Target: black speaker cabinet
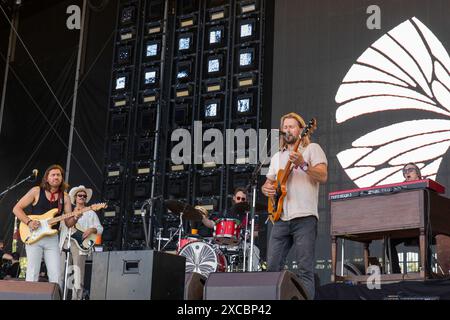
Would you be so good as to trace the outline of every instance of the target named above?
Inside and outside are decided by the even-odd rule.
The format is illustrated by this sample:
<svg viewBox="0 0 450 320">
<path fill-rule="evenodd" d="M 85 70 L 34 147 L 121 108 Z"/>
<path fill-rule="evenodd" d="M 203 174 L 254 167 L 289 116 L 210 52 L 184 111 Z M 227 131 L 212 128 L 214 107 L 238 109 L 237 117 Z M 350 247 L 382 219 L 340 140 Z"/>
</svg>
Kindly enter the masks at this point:
<svg viewBox="0 0 450 320">
<path fill-rule="evenodd" d="M 9 281 L 0 280 L 0 300 L 61 300 L 61 295 L 59 285 L 54 283 L 42 282 Z"/>
<path fill-rule="evenodd" d="M 296 275 L 289 271 L 285 270 L 280 272 L 252 272 L 230 273 L 211 273 L 209 276 L 205 286 L 205 300 L 307 300 L 307 295 L 305 289 Z"/>
<path fill-rule="evenodd" d="M 203 300 L 204 288 L 206 281 L 206 277 L 198 273 L 192 272 L 186 273 L 185 280 L 184 300 Z"/>
<path fill-rule="evenodd" d="M 165 253 L 151 250 L 142 250 L 138 251 L 124 251 L 94 252 L 93 259 L 90 299 L 93 300 L 183 300 L 184 287 L 185 281 L 185 257 Z"/>
</svg>

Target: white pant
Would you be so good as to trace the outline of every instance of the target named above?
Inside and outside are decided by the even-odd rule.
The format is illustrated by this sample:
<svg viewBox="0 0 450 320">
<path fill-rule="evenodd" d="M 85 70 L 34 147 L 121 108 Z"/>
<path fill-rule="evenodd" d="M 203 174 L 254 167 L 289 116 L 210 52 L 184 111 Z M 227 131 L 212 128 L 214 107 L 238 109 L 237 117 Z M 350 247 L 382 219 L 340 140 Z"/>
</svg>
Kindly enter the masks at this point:
<svg viewBox="0 0 450 320">
<path fill-rule="evenodd" d="M 70 250 L 69 270 L 68 273 L 67 285 L 68 289 L 72 289 L 72 300 L 81 300 L 83 291 L 84 283 L 85 264 L 87 256 L 80 254 L 80 251 L 72 239 Z M 64 290 L 64 285 L 66 261 L 66 254 L 63 250 L 60 255 L 61 261 L 61 289 Z M 68 246 L 68 242 L 67 238 L 64 242 L 63 247 L 67 249 Z"/>
<path fill-rule="evenodd" d="M 41 267 L 42 258 L 43 256 L 46 265 L 49 282 L 55 283 L 59 284 L 60 266 L 59 238 L 57 234 L 53 236 L 47 236 L 35 243 L 30 245 L 26 245 L 27 261 L 26 281 L 37 282 L 39 279 L 39 275 Z"/>
</svg>

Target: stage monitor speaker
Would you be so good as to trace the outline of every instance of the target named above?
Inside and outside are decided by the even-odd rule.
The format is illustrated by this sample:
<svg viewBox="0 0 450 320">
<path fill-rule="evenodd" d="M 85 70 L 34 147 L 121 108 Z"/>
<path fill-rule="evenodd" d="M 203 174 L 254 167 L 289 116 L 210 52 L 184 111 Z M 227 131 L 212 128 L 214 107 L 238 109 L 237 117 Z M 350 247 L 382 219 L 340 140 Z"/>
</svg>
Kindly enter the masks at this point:
<svg viewBox="0 0 450 320">
<path fill-rule="evenodd" d="M 4 280 L 0 280 L 0 300 L 61 300 L 61 295 L 60 290 L 58 285 L 54 283 L 42 282 L 9 281 Z"/>
<path fill-rule="evenodd" d="M 185 274 L 185 281 L 184 300 L 203 300 L 204 287 L 206 282 L 206 277 L 198 273 L 194 272 L 190 272 Z"/>
<path fill-rule="evenodd" d="M 285 270 L 280 272 L 252 272 L 230 273 L 211 273 L 208 278 L 205 288 L 205 300 L 307 300 L 308 298 L 306 291 L 296 275 L 289 271 Z"/>
<path fill-rule="evenodd" d="M 91 300 L 183 300 L 185 277 L 185 257 L 175 255 L 151 250 L 140 250 L 136 251 L 123 251 L 95 252 L 93 255 L 93 261 L 91 281 L 91 289 L 90 296 Z"/>
</svg>

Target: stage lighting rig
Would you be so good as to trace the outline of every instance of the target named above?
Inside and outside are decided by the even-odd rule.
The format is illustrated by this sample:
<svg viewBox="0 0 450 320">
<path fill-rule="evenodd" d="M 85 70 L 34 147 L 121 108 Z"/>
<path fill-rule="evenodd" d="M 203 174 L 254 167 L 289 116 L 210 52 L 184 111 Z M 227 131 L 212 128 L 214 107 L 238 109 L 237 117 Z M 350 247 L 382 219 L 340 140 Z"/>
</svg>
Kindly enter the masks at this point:
<svg viewBox="0 0 450 320">
<path fill-rule="evenodd" d="M 219 99 L 209 99 L 204 102 L 204 104 L 202 118 L 205 121 L 211 122 L 214 121 L 218 121 L 222 119 L 221 100 Z"/>
<path fill-rule="evenodd" d="M 213 55 L 208 57 L 206 66 L 207 76 L 211 78 L 214 77 L 219 77 L 223 75 L 224 73 L 224 65 L 223 61 L 224 59 L 222 54 L 216 54 L 218 55 Z"/>
<path fill-rule="evenodd" d="M 117 51 L 117 56 L 116 58 L 119 65 L 129 64 L 131 63 L 132 55 L 132 46 L 128 45 L 122 45 L 124 46 L 120 46 Z"/>
<path fill-rule="evenodd" d="M 155 60 L 160 59 L 161 51 L 161 41 L 159 40 L 150 40 L 145 43 L 144 55 L 144 59 L 147 60 Z"/>
<path fill-rule="evenodd" d="M 187 196 L 188 188 L 188 179 L 187 175 L 180 175 L 178 174 L 176 175 L 173 174 L 169 176 L 168 187 L 167 189 L 169 197 L 174 198 L 184 198 Z"/>
<path fill-rule="evenodd" d="M 240 11 L 241 14 L 248 14 L 256 11 L 257 9 L 257 2 L 255 1 L 241 1 L 243 2 L 239 3 Z"/>
<path fill-rule="evenodd" d="M 256 20 L 252 18 L 251 19 L 247 19 L 239 21 L 238 26 L 238 30 L 239 38 L 240 42 L 250 41 L 256 37 Z"/>
<path fill-rule="evenodd" d="M 125 140 L 115 140 L 117 141 L 112 140 L 109 147 L 108 162 L 113 163 L 120 163 L 123 159 L 125 155 Z"/>
<path fill-rule="evenodd" d="M 218 47 L 224 45 L 225 33 L 225 31 L 224 26 L 214 26 L 209 28 L 208 33 L 208 41 L 209 47 Z"/>
<path fill-rule="evenodd" d="M 179 98 L 186 98 L 192 95 L 193 90 L 193 86 L 189 84 L 180 84 L 176 86 L 176 97 Z"/>
<path fill-rule="evenodd" d="M 217 172 L 210 173 L 204 170 L 203 169 L 197 177 L 197 187 L 196 194 L 202 197 L 209 196 L 220 195 L 220 191 L 221 173 L 217 170 L 213 170 Z"/>
<path fill-rule="evenodd" d="M 153 67 L 146 67 L 145 69 L 144 67 L 143 78 L 143 87 L 146 88 L 151 88 L 155 87 L 159 85 L 159 68 Z"/>
<path fill-rule="evenodd" d="M 115 81 L 115 86 L 114 88 L 116 92 L 123 91 L 124 91 L 127 89 L 128 85 L 128 78 L 129 78 L 128 74 L 120 74 L 116 76 Z"/>
<path fill-rule="evenodd" d="M 253 48 L 243 48 L 239 50 L 239 70 L 244 71 L 256 68 L 255 49 Z"/>
<path fill-rule="evenodd" d="M 196 22 L 196 16 L 194 15 L 187 15 L 179 18 L 179 27 L 182 28 L 187 28 L 195 26 Z"/>
<path fill-rule="evenodd" d="M 205 91 L 208 93 L 212 93 L 220 91 L 225 87 L 224 80 L 225 79 L 220 78 L 218 79 L 210 79 L 205 81 L 204 83 L 205 87 Z"/>
<path fill-rule="evenodd" d="M 111 113 L 110 114 L 109 135 L 111 137 L 119 137 L 127 134 L 127 130 L 128 112 L 113 112 Z"/>
<path fill-rule="evenodd" d="M 193 33 L 183 33 L 179 35 L 178 42 L 178 51 L 182 54 L 186 54 L 192 52 L 194 48 L 194 37 Z"/>
<path fill-rule="evenodd" d="M 237 118 L 241 118 L 246 116 L 250 116 L 255 114 L 255 109 L 254 107 L 255 103 L 254 98 L 254 94 L 250 92 L 251 93 L 239 94 L 236 98 L 235 107 L 233 111 L 233 115 Z"/>
<path fill-rule="evenodd" d="M 136 19 L 136 7 L 134 6 L 126 6 L 128 7 L 123 7 L 120 16 L 120 24 L 123 25 L 128 25 L 134 23 Z"/>
<path fill-rule="evenodd" d="M 151 104 L 152 104 L 156 103 L 159 99 L 159 91 L 156 90 L 158 89 L 148 89 L 146 90 L 140 94 L 142 103 Z"/>
<path fill-rule="evenodd" d="M 226 18 L 227 13 L 226 8 L 217 8 L 209 11 L 209 20 L 211 21 L 215 21 Z"/>
<path fill-rule="evenodd" d="M 184 103 L 182 104 L 178 104 L 174 106 L 173 110 L 173 123 L 177 125 L 178 126 L 190 126 L 192 121 L 191 116 L 191 107 L 188 103 Z"/>
<path fill-rule="evenodd" d="M 192 61 L 188 60 L 186 61 L 180 61 L 177 63 L 176 72 L 176 77 L 179 83 L 180 82 L 188 82 L 192 80 Z"/>
<path fill-rule="evenodd" d="M 119 35 L 120 41 L 124 41 L 131 40 L 136 37 L 136 31 L 134 27 L 130 28 L 126 28 L 122 29 L 119 31 Z"/>
</svg>

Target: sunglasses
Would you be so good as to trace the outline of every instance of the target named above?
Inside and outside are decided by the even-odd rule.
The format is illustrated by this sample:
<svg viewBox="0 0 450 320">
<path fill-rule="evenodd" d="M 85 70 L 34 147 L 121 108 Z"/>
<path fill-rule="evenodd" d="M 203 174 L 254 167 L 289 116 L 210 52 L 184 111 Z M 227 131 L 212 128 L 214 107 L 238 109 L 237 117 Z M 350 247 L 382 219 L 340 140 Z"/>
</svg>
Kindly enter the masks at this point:
<svg viewBox="0 0 450 320">
<path fill-rule="evenodd" d="M 241 201 L 246 201 L 246 198 L 245 197 L 241 197 L 237 196 L 236 198 L 238 201 L 243 200 Z"/>
<path fill-rule="evenodd" d="M 77 195 L 77 197 L 82 198 L 87 198 L 87 195 L 81 194 L 83 195 L 78 194 L 80 195 Z"/>
</svg>

